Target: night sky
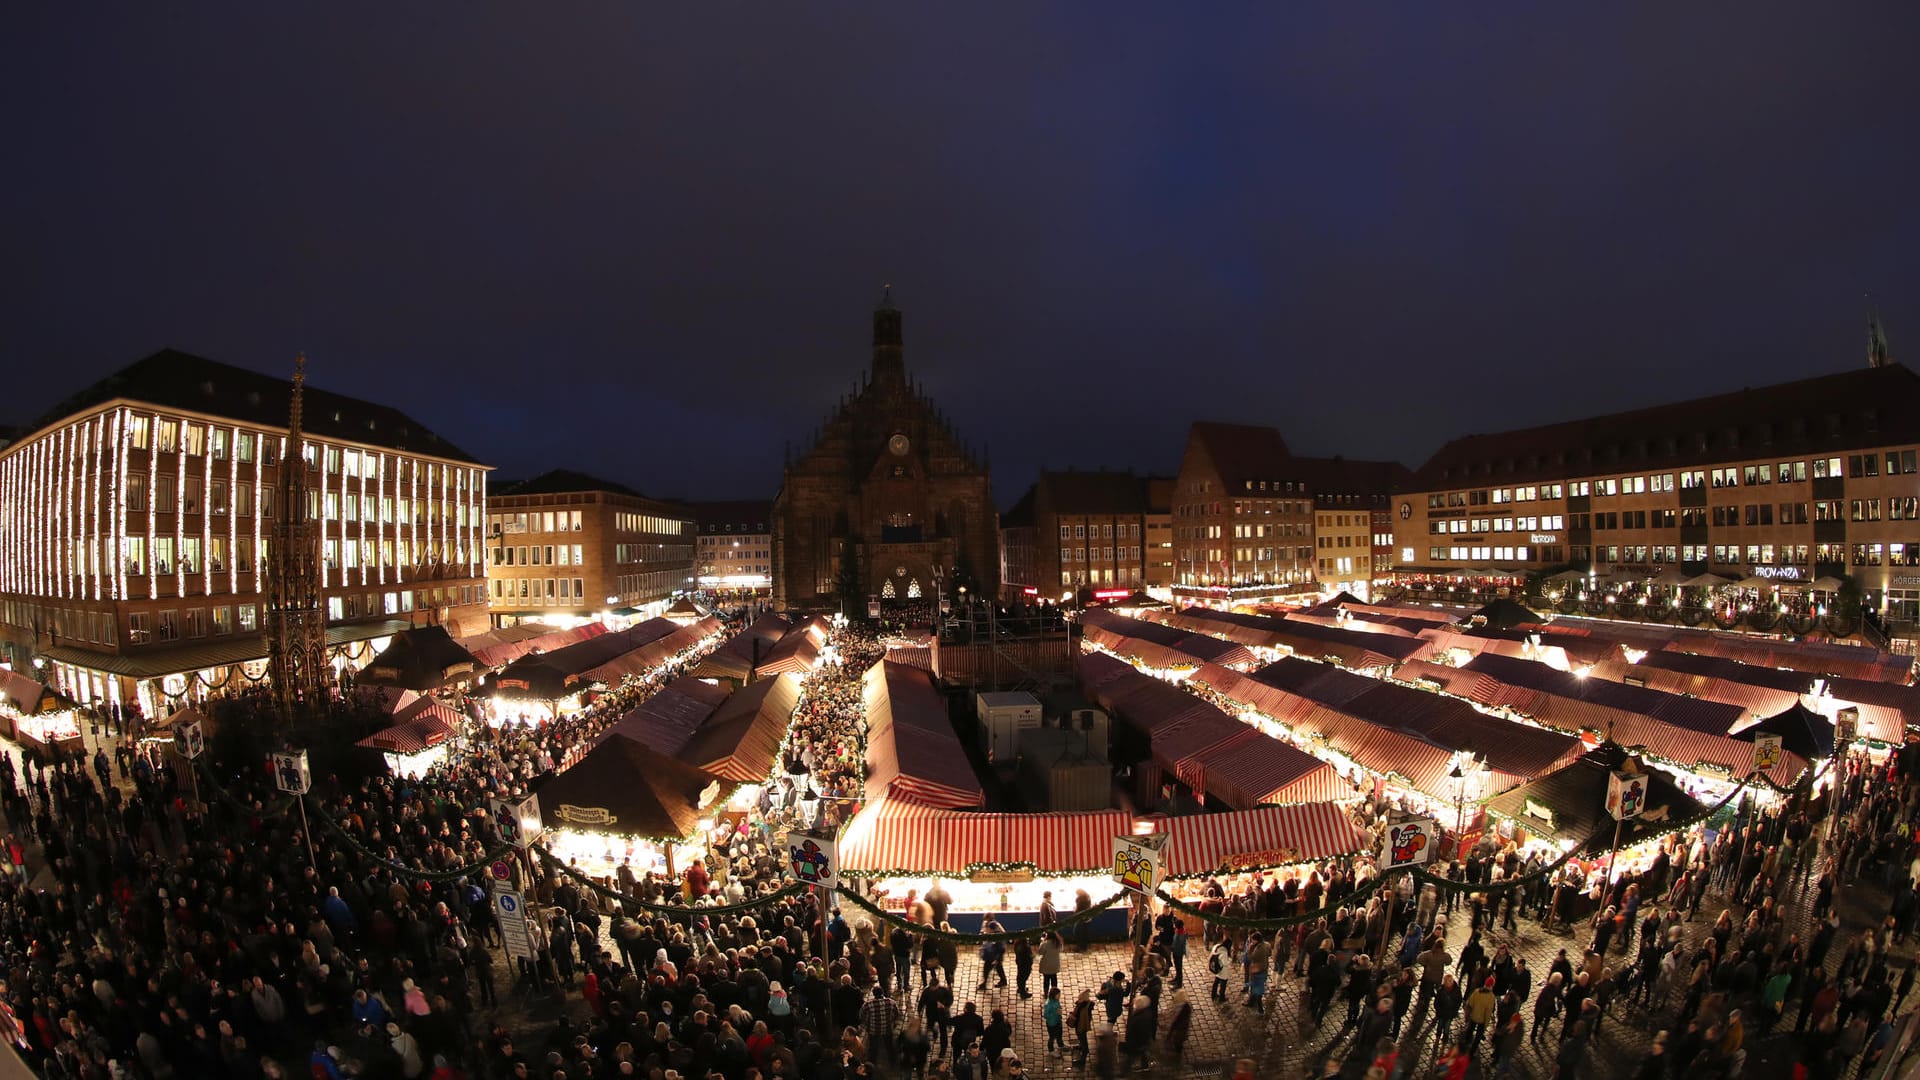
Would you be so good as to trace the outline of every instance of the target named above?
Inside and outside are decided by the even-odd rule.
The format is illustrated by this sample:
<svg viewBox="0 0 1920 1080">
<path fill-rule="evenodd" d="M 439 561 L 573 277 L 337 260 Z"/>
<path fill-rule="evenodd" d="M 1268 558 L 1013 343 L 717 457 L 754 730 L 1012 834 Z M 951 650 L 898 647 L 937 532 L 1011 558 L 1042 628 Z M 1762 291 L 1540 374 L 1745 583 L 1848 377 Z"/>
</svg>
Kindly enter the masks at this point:
<svg viewBox="0 0 1920 1080">
<path fill-rule="evenodd" d="M 1920 363 L 1920 4 L 1863 4 L 1431 5 L 971 5 L 953 22 L 918 5 L 601 4 L 123 5 L 22 5 L 0 35 L 5 140 L 0 421 L 23 422 L 77 388 L 164 345 L 275 372 L 305 350 L 315 384 L 400 406 L 510 477 L 573 466 L 671 497 L 773 496 L 785 442 L 801 442 L 866 366 L 870 310 L 888 281 L 905 313 L 908 367 L 975 445 L 990 445 L 999 502 L 1011 503 L 1043 464 L 1173 472 L 1193 418 L 1275 423 L 1297 451 L 1421 461 L 1448 438 L 1828 372 L 1864 363 L 1866 293 L 1881 311 L 1896 358 Z"/>
</svg>

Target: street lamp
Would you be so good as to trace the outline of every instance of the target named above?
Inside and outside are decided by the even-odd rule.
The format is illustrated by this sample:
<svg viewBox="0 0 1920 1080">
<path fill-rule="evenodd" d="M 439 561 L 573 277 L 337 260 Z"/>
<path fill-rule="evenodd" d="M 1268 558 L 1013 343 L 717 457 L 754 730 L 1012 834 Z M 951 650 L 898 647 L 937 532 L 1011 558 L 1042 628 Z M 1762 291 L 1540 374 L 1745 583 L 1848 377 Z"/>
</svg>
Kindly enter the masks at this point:
<svg viewBox="0 0 1920 1080">
<path fill-rule="evenodd" d="M 1458 848 L 1464 828 L 1464 799 L 1466 787 L 1466 776 L 1457 760 L 1448 774 L 1454 785 L 1456 792 L 1456 859 L 1458 855 Z"/>
</svg>

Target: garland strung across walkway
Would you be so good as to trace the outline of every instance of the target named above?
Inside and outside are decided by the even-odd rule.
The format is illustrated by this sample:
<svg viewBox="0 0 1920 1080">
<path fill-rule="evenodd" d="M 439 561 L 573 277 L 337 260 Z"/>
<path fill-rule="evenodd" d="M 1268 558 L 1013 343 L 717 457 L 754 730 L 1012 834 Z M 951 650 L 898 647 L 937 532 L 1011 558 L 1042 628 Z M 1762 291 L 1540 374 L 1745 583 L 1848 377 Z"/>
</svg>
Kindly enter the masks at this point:
<svg viewBox="0 0 1920 1080">
<path fill-rule="evenodd" d="M 448 882 L 487 872 L 492 863 L 505 857 L 513 851 L 511 842 L 503 842 L 485 853 L 480 860 L 467 865 L 439 871 L 424 871 L 399 863 L 369 849 L 340 825 L 314 800 L 309 800 L 310 813 L 319 819 L 321 825 L 342 839 L 352 852 L 366 860 L 378 863 L 409 879 L 433 882 Z"/>
<path fill-rule="evenodd" d="M 812 887 L 800 882 L 790 882 L 774 892 L 734 904 L 714 906 L 692 906 L 685 904 L 665 904 L 646 901 L 601 884 L 574 868 L 563 863 L 545 847 L 535 844 L 528 848 L 551 868 L 565 875 L 599 895 L 619 902 L 629 914 L 637 909 L 678 918 L 720 915 L 755 910 L 801 895 Z"/>
<path fill-rule="evenodd" d="M 917 936 L 960 943 L 973 943 L 1037 938 L 1048 932 L 1061 931 L 1090 921 L 1096 916 L 1126 899 L 1128 894 L 1125 889 L 1083 911 L 1078 911 L 1044 927 L 1038 926 L 1024 930 L 977 933 L 944 930 L 918 923 L 882 908 L 866 897 L 842 885 L 836 892 L 857 907 L 889 925 Z"/>
</svg>

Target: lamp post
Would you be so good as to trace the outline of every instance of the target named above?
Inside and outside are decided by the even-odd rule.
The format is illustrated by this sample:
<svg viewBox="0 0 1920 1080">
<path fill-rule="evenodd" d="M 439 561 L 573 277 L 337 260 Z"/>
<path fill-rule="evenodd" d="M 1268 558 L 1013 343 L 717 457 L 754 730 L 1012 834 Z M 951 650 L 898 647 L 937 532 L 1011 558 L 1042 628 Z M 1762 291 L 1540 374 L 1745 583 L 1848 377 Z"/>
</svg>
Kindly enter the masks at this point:
<svg viewBox="0 0 1920 1080">
<path fill-rule="evenodd" d="M 1453 783 L 1456 793 L 1456 859 L 1464 828 L 1464 801 L 1466 786 L 1466 776 L 1457 760 L 1448 774 Z"/>
</svg>

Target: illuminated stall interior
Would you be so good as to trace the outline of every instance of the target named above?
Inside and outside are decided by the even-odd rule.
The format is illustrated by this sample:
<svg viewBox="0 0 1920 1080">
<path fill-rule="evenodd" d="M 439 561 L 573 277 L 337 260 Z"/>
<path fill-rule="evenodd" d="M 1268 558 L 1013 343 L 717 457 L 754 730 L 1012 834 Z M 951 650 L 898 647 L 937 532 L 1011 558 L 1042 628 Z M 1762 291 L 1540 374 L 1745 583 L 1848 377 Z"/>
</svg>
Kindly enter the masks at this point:
<svg viewBox="0 0 1920 1080">
<path fill-rule="evenodd" d="M 461 725 L 461 718 L 452 708 L 432 698 L 420 698 L 396 712 L 393 725 L 358 741 L 357 746 L 380 751 L 391 773 L 399 777 L 415 779 L 446 760 Z"/>
<path fill-rule="evenodd" d="M 549 776 L 535 789 L 547 835 L 546 844 L 557 857 L 591 877 L 611 881 L 622 862 L 630 862 L 636 876 L 651 872 L 671 877 L 705 854 L 704 838 L 731 785 L 703 771 L 627 737 L 607 738 L 566 771 Z"/>
</svg>

